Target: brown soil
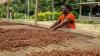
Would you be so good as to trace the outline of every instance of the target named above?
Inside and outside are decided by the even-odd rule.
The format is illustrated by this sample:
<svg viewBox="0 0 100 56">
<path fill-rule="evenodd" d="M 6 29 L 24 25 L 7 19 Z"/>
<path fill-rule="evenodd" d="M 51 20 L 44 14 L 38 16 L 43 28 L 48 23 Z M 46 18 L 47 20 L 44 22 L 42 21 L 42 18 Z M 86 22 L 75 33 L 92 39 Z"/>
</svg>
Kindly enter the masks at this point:
<svg viewBox="0 0 100 56">
<path fill-rule="evenodd" d="M 12 50 L 10 49 L 18 47 L 33 46 L 33 47 L 40 46 L 47 46 L 49 44 L 61 42 L 65 40 L 68 40 L 73 38 L 73 36 L 72 36 L 68 33 L 67 33 L 60 31 L 61 32 L 57 31 L 50 31 L 50 30 L 37 27 L 30 27 L 30 29 L 23 28 L 21 29 L 1 29 L 0 32 L 0 49 L 7 50 Z"/>
<path fill-rule="evenodd" d="M 1 51 L 8 50 L 12 51 L 12 48 L 24 47 L 28 46 L 35 47 L 45 47 L 50 44 L 55 44 L 67 42 L 73 43 L 73 39 L 77 39 L 76 40 L 75 42 L 79 42 L 77 40 L 78 35 L 80 38 L 81 36 L 86 37 L 92 38 L 91 36 L 83 35 L 75 33 L 58 31 L 50 31 L 49 29 L 38 27 L 33 26 L 29 26 L 25 25 L 25 27 L 19 28 L 19 26 L 17 26 L 13 29 L 8 26 L 11 25 L 9 26 L 14 25 L 12 26 L 16 25 L 20 25 L 20 24 L 8 22 L 0 22 L 0 26 L 2 26 L 6 26 L 3 28 L 1 27 L 0 30 L 0 49 Z M 60 51 L 62 50 L 56 51 L 58 50 L 52 51 L 48 51 L 42 52 L 44 51 L 34 52 L 30 52 L 32 53 L 27 56 L 100 56 L 100 49 L 99 51 L 100 47 L 98 50 L 98 52 L 95 48 L 97 47 L 93 46 L 96 47 L 92 49 L 91 45 L 90 47 L 91 47 L 90 49 L 85 51 L 86 50 L 81 50 L 81 48 L 77 50 L 75 48 L 74 51 L 68 50 Z"/>
<path fill-rule="evenodd" d="M 100 56 L 100 53 L 94 53 L 94 51 L 79 51 L 81 50 L 73 51 L 69 52 L 71 51 L 58 51 L 52 50 L 54 51 L 46 52 L 33 52 L 29 55 L 26 56 Z"/>
<path fill-rule="evenodd" d="M 20 23 L 16 23 L 12 22 L 2 21 L 0 19 L 0 26 L 5 26 L 16 25 L 20 25 L 18 24 L 22 25 Z"/>
</svg>

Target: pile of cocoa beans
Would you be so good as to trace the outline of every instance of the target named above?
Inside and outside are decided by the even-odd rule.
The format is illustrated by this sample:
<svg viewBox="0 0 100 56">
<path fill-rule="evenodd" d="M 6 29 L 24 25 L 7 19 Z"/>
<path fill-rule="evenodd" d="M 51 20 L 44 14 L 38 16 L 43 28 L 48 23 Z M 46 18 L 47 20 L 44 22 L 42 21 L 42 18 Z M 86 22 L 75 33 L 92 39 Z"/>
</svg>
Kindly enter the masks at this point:
<svg viewBox="0 0 100 56">
<path fill-rule="evenodd" d="M 37 27 L 33 27 L 29 29 L 25 28 L 19 29 L 8 29 L 2 30 L 1 28 L 0 35 L 0 49 L 7 50 L 11 50 L 13 48 L 21 47 L 30 46 L 34 47 L 39 46 L 47 46 L 49 44 L 57 43 L 62 42 L 66 40 L 67 41 L 72 39 L 75 38 L 68 33 L 60 31 L 61 32 L 57 31 L 51 31 L 47 29 Z"/>
<path fill-rule="evenodd" d="M 27 56 L 100 56 L 100 53 L 98 53 L 95 51 L 79 51 L 81 50 L 75 51 L 60 51 L 62 50 L 57 51 L 53 50 L 54 51 L 46 52 L 42 52 L 44 51 L 38 52 L 31 52 L 31 54 L 27 54 Z"/>
</svg>

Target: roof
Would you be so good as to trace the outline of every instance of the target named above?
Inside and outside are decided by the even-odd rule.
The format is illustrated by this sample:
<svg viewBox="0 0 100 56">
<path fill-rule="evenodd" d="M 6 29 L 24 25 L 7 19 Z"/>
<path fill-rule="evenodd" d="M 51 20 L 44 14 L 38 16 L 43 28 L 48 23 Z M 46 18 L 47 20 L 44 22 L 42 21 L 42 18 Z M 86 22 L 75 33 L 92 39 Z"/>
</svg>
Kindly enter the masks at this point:
<svg viewBox="0 0 100 56">
<path fill-rule="evenodd" d="M 77 3 L 80 5 L 100 5 L 100 2 L 84 2 L 82 3 Z"/>
</svg>

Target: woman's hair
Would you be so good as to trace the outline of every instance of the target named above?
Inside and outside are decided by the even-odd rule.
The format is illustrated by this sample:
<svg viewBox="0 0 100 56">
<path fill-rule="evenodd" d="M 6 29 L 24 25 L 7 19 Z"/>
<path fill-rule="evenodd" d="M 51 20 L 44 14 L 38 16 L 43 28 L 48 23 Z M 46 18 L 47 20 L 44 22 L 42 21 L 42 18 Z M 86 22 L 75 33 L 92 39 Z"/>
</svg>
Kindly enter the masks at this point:
<svg viewBox="0 0 100 56">
<path fill-rule="evenodd" d="M 67 4 L 62 5 L 70 10 L 68 11 L 72 11 L 73 10 L 71 6 Z"/>
</svg>

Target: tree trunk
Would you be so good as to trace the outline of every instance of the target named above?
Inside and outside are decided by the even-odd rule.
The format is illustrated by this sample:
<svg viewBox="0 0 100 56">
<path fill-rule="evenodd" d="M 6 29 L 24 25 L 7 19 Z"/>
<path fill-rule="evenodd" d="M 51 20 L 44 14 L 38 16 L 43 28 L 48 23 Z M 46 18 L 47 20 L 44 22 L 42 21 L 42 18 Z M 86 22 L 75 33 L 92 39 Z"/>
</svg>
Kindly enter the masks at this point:
<svg viewBox="0 0 100 56">
<path fill-rule="evenodd" d="M 37 25 L 37 21 L 38 15 L 38 4 L 39 0 L 35 0 L 35 17 L 34 24 Z"/>
<path fill-rule="evenodd" d="M 54 0 L 52 0 L 52 20 L 54 20 Z"/>
<path fill-rule="evenodd" d="M 30 14 L 29 9 L 30 11 L 29 6 L 29 0 L 27 0 L 27 3 L 28 7 L 26 8 L 28 8 L 27 12 L 28 18 L 29 20 L 29 12 Z"/>
<path fill-rule="evenodd" d="M 9 13 L 10 15 L 9 8 L 9 2 L 8 0 L 6 7 L 7 10 L 6 13 L 7 11 L 6 18 L 8 21 L 10 16 Z"/>
</svg>

